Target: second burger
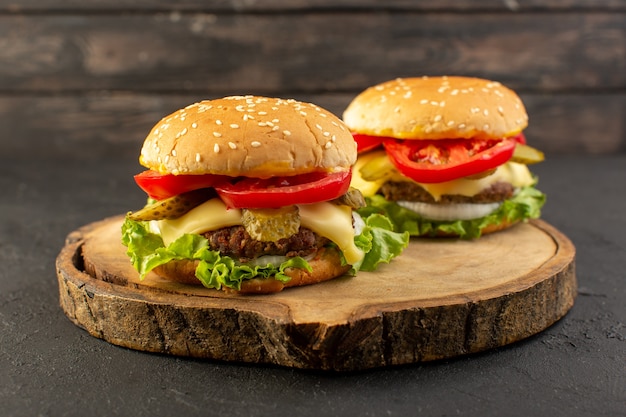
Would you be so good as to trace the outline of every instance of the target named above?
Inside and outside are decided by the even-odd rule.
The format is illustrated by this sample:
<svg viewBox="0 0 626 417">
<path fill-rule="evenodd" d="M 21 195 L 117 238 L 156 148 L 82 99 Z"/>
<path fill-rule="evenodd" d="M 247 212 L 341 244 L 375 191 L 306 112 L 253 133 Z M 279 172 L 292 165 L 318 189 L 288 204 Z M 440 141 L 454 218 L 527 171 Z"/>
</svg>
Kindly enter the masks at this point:
<svg viewBox="0 0 626 417">
<path fill-rule="evenodd" d="M 344 121 L 351 130 L 358 144 L 359 160 L 355 167 L 352 185 L 361 190 L 368 200 L 367 212 L 385 212 L 400 230 L 408 231 L 413 236 L 446 236 L 466 238 L 476 238 L 484 234 L 504 229 L 531 218 L 538 218 L 546 196 L 535 188 L 536 180 L 526 165 L 544 160 L 541 152 L 527 145 L 523 132 L 528 123 L 528 116 L 522 102 L 515 92 L 499 83 L 479 78 L 444 76 L 439 77 L 399 78 L 369 88 L 354 98 L 343 114 Z"/>
</svg>

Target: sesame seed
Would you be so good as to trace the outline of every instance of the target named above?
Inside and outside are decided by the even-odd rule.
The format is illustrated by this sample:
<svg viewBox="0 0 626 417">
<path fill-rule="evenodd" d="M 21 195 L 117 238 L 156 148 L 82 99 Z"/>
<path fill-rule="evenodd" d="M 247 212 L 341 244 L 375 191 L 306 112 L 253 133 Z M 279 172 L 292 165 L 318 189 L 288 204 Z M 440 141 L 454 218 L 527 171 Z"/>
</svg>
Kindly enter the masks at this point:
<svg viewBox="0 0 626 417">
<path fill-rule="evenodd" d="M 303 111 L 298 112 L 303 116 L 307 116 L 307 113 Z"/>
<path fill-rule="evenodd" d="M 503 114 L 504 113 L 504 109 L 500 106 L 499 105 L 497 109 L 500 114 Z"/>
<path fill-rule="evenodd" d="M 229 148 L 233 150 L 237 149 L 237 145 L 236 144 L 232 142 L 228 142 L 228 144 Z"/>
<path fill-rule="evenodd" d="M 281 128 L 279 126 L 273 126 L 272 131 L 277 131 Z"/>
<path fill-rule="evenodd" d="M 452 126 L 455 124 L 455 121 L 451 120 L 449 121 L 448 121 L 447 125 L 451 127 Z"/>
<path fill-rule="evenodd" d="M 261 146 L 261 143 L 257 141 L 252 141 L 251 144 L 252 147 L 256 148 Z"/>
<path fill-rule="evenodd" d="M 439 104 L 437 101 L 431 101 L 430 104 L 436 106 L 440 105 Z"/>
<path fill-rule="evenodd" d="M 420 104 L 427 104 L 428 102 L 428 100 L 426 99 L 422 99 L 420 102 Z"/>
<path fill-rule="evenodd" d="M 218 125 L 222 125 L 223 124 L 222 121 L 218 119 L 219 120 L 217 120 L 214 122 Z"/>
<path fill-rule="evenodd" d="M 218 138 L 222 136 L 222 134 L 218 132 L 214 131 L 213 134 L 214 137 Z"/>
<path fill-rule="evenodd" d="M 201 155 L 198 153 L 196 153 L 195 157 L 195 161 L 198 162 L 202 161 L 201 160 Z"/>
<path fill-rule="evenodd" d="M 258 126 L 263 127 L 267 126 L 267 123 L 265 122 L 258 122 L 258 124 L 257 122 Z"/>
<path fill-rule="evenodd" d="M 267 115 L 267 112 L 263 111 L 259 111 L 258 114 L 261 115 Z"/>
<path fill-rule="evenodd" d="M 325 149 L 330 149 L 332 145 L 332 143 L 333 142 L 330 141 L 326 142 L 325 147 Z"/>
<path fill-rule="evenodd" d="M 195 129 L 195 127 L 196 129 L 198 125 L 196 124 L 198 123 L 193 122 L 195 123 L 192 123 L 191 127 Z"/>
<path fill-rule="evenodd" d="M 172 149 L 171 154 L 173 157 L 176 157 L 177 153 L 175 149 Z"/>
<path fill-rule="evenodd" d="M 403 97 L 406 99 L 410 98 L 412 95 L 412 91 L 407 91 L 404 95 Z"/>
<path fill-rule="evenodd" d="M 472 107 L 470 110 L 473 114 L 481 112 L 479 111 L 481 110 L 477 107 Z"/>
<path fill-rule="evenodd" d="M 186 134 L 188 130 L 186 129 L 188 128 L 185 128 L 180 132 L 181 136 Z"/>
<path fill-rule="evenodd" d="M 335 142 L 336 140 L 336 135 L 332 135 L 331 140 L 331 141 Z"/>
<path fill-rule="evenodd" d="M 460 129 L 463 129 L 467 126 L 463 123 L 460 123 L 457 127 Z"/>
<path fill-rule="evenodd" d="M 454 96 L 458 94 L 459 90 L 457 89 L 455 89 L 451 91 L 450 94 Z"/>
<path fill-rule="evenodd" d="M 489 113 L 488 109 L 484 109 L 483 113 L 486 117 L 487 115 L 488 117 Z"/>
<path fill-rule="evenodd" d="M 394 109 L 394 110 L 395 113 L 399 113 L 401 111 L 401 107 L 400 106 L 396 106 Z"/>
<path fill-rule="evenodd" d="M 323 136 L 328 137 L 330 136 L 330 132 L 323 132 Z"/>
<path fill-rule="evenodd" d="M 285 136 L 290 136 L 291 134 L 291 132 L 287 130 L 284 130 L 283 133 Z"/>
<path fill-rule="evenodd" d="M 438 114 L 438 115 L 435 116 L 433 120 L 435 121 L 433 122 L 438 122 L 442 120 L 442 116 Z"/>
<path fill-rule="evenodd" d="M 169 155 L 166 155 L 165 158 L 165 163 L 168 163 L 169 159 Z"/>
<path fill-rule="evenodd" d="M 240 128 L 239 127 L 239 125 L 237 124 L 232 123 L 234 124 L 230 124 L 230 127 L 234 129 Z"/>
<path fill-rule="evenodd" d="M 220 151 L 220 149 L 219 144 L 214 144 L 213 151 L 214 149 L 214 153 L 219 153 Z"/>
<path fill-rule="evenodd" d="M 489 128 L 489 124 L 484 124 L 483 129 L 484 130 L 488 130 Z"/>
</svg>

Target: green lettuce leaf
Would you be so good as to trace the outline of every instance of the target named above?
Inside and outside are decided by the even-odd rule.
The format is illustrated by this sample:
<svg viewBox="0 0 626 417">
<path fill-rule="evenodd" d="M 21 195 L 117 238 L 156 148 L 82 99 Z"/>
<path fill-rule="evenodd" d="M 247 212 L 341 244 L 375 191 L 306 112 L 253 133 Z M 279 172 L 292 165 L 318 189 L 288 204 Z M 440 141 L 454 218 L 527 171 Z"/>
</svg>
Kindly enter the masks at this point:
<svg viewBox="0 0 626 417">
<path fill-rule="evenodd" d="M 435 236 L 438 232 L 451 233 L 465 239 L 471 239 L 480 237 L 484 228 L 493 224 L 499 224 L 504 221 L 514 222 L 523 221 L 540 217 L 541 208 L 545 203 L 546 195 L 532 186 L 522 188 L 513 198 L 503 202 L 497 210 L 485 217 L 470 220 L 448 221 L 437 221 L 424 219 L 414 212 L 400 206 L 394 202 L 388 201 L 381 195 L 376 195 L 366 198 L 367 206 L 358 210 L 359 214 L 365 217 L 378 213 L 384 215 L 391 220 L 396 231 L 407 232 L 412 236 Z"/>
<path fill-rule="evenodd" d="M 352 266 L 352 272 L 355 273 L 359 270 L 370 271 L 374 271 L 380 263 L 388 263 L 395 257 L 401 254 L 404 249 L 408 246 L 410 237 L 408 232 L 394 232 L 394 225 L 390 219 L 379 213 L 371 213 L 363 216 L 365 226 L 360 234 L 355 237 L 355 245 L 365 253 L 364 258 L 357 264 Z"/>
</svg>

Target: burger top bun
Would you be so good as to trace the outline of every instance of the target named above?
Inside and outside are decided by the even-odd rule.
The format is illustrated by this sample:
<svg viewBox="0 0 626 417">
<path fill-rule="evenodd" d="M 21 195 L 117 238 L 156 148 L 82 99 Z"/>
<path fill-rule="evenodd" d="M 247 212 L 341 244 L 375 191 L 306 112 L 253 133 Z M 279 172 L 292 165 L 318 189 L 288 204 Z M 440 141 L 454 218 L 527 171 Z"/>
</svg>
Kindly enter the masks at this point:
<svg viewBox="0 0 626 417">
<path fill-rule="evenodd" d="M 275 176 L 293 175 L 317 171 L 335 171 L 348 170 L 356 161 L 356 145 L 350 132 L 339 118 L 316 105 L 292 100 L 254 96 L 233 96 L 219 99 L 202 101 L 188 106 L 165 117 L 155 125 L 145 140 L 141 151 L 140 162 L 143 166 L 162 173 L 181 174 L 214 174 L 265 178 Z"/>
<path fill-rule="evenodd" d="M 343 114 L 343 120 L 353 132 L 368 135 L 394 137 L 400 139 L 443 139 L 460 138 L 497 139 L 518 134 L 527 126 L 528 118 L 525 108 L 517 94 L 500 83 L 476 78 L 449 76 L 440 77 L 398 78 L 369 88 L 354 98 Z"/>
</svg>

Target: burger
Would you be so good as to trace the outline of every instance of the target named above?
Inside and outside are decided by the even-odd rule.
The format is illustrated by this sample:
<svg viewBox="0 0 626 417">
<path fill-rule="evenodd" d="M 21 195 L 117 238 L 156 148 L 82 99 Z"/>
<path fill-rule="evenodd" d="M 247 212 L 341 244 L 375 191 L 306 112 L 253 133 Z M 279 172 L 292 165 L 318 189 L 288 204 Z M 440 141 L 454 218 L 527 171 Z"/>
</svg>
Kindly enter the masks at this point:
<svg viewBox="0 0 626 417">
<path fill-rule="evenodd" d="M 539 217 L 546 196 L 535 188 L 537 180 L 526 165 L 543 161 L 543 153 L 527 145 L 523 130 L 527 127 L 528 118 L 524 105 L 516 93 L 498 82 L 476 78 L 453 76 L 400 78 L 372 86 L 356 96 L 343 112 L 343 120 L 352 132 L 357 143 L 359 155 L 352 184 L 362 192 L 368 203 L 362 213 L 385 212 L 398 230 L 407 231 L 413 236 L 445 236 L 475 239 L 483 234 L 508 228 L 517 223 Z"/>
<path fill-rule="evenodd" d="M 354 211 L 364 205 L 361 192 L 350 187 L 352 168 L 357 156 L 356 145 L 351 134 L 339 118 L 316 105 L 292 100 L 254 96 L 233 96 L 195 103 L 166 116 L 155 125 L 144 141 L 139 161 L 146 169 L 134 176 L 136 184 L 148 195 L 145 207 L 128 213 L 122 226 L 122 241 L 132 264 L 143 279 L 150 271 L 165 279 L 185 284 L 201 284 L 209 288 L 244 293 L 273 293 L 288 287 L 317 283 L 360 270 L 370 270 L 398 255 L 408 243 L 408 234 L 394 232 L 392 223 L 382 215 L 363 217 Z"/>
</svg>

